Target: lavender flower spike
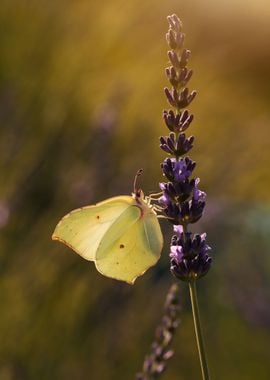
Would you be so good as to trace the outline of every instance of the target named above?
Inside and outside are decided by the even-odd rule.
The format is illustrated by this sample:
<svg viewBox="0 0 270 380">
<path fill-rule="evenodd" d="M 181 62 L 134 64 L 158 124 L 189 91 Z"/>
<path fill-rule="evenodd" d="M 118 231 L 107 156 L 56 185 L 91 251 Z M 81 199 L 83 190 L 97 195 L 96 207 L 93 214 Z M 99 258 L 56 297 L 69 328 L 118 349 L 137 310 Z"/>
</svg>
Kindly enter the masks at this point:
<svg viewBox="0 0 270 380">
<path fill-rule="evenodd" d="M 192 177 L 196 164 L 186 155 L 193 147 L 194 137 L 185 135 L 194 118 L 186 108 L 191 104 L 196 94 L 195 90 L 190 92 L 187 86 L 193 74 L 187 67 L 191 52 L 183 47 L 185 36 L 182 32 L 182 23 L 176 14 L 167 17 L 169 24 L 169 30 L 165 37 L 169 46 L 168 57 L 171 65 L 165 71 L 171 87 L 164 90 L 168 103 L 173 109 L 163 110 L 163 117 L 169 132 L 168 136 L 160 136 L 160 148 L 169 155 L 160 166 L 166 181 L 159 184 L 163 195 L 158 199 L 162 209 L 169 222 L 173 224 L 175 234 L 171 240 L 170 250 L 171 272 L 178 279 L 188 282 L 195 330 L 202 375 L 202 380 L 210 380 L 200 321 L 196 287 L 197 280 L 206 275 L 210 268 L 212 260 L 209 254 L 211 248 L 206 242 L 206 234 L 194 234 L 188 230 L 189 224 L 195 223 L 202 217 L 207 194 L 198 188 L 199 178 Z M 155 377 L 140 377 L 144 380 L 152 379 Z"/>
<path fill-rule="evenodd" d="M 156 330 L 155 335 L 155 339 L 151 346 L 150 353 L 145 357 L 143 365 L 142 371 L 136 375 L 136 380 L 151 380 L 156 379 L 165 371 L 169 359 L 173 356 L 174 352 L 172 351 L 171 346 L 175 331 L 180 322 L 178 318 L 178 312 L 180 308 L 179 301 L 179 291 L 178 284 L 173 284 L 168 291 L 164 307 L 164 314 L 160 324 Z"/>
<path fill-rule="evenodd" d="M 163 194 L 159 199 L 165 215 L 174 226 L 177 234 L 173 236 L 170 249 L 171 271 L 178 279 L 189 282 L 204 277 L 210 268 L 212 259 L 209 255 L 211 249 L 206 242 L 206 234 L 193 234 L 188 231 L 188 225 L 195 223 L 202 217 L 205 206 L 206 194 L 198 188 L 199 178 L 191 178 L 196 165 L 186 154 L 193 148 L 194 136 L 188 136 L 184 133 L 190 126 L 194 118 L 186 108 L 190 105 L 196 95 L 195 91 L 189 91 L 187 85 L 193 73 L 187 66 L 191 51 L 183 48 L 185 36 L 182 32 L 182 24 L 179 18 L 175 15 L 168 16 L 169 28 L 166 38 L 170 48 L 168 55 L 171 66 L 167 67 L 165 71 L 172 89 L 165 88 L 165 93 L 168 103 L 175 109 L 163 110 L 163 116 L 166 126 L 169 130 L 169 135 L 160 137 L 160 148 L 170 156 L 164 160 L 161 166 L 163 174 L 167 181 L 159 184 Z"/>
</svg>

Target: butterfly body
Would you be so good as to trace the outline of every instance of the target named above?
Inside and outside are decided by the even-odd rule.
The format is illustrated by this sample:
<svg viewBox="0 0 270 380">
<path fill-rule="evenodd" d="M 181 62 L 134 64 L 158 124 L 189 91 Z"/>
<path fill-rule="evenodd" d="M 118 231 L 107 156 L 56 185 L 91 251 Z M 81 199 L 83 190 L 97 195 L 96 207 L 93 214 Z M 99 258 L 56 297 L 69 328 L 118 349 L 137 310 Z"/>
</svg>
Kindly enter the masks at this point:
<svg viewBox="0 0 270 380">
<path fill-rule="evenodd" d="M 131 196 L 119 196 L 111 198 L 91 206 L 84 207 L 74 210 L 62 218 L 56 227 L 52 237 L 53 240 L 58 240 L 71 248 L 80 255 L 86 259 L 94 262 L 98 271 L 106 276 L 133 284 L 136 278 L 141 275 L 159 259 L 163 244 L 163 239 L 156 213 L 153 208 L 144 197 L 141 190 Z"/>
</svg>

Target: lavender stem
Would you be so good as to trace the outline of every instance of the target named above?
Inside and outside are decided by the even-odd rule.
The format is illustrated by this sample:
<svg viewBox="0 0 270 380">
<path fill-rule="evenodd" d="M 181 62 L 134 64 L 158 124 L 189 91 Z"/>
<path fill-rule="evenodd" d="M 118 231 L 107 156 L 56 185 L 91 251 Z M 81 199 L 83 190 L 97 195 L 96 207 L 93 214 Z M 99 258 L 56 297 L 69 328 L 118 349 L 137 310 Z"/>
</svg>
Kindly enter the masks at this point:
<svg viewBox="0 0 270 380">
<path fill-rule="evenodd" d="M 202 376 L 203 380 L 210 380 L 209 372 L 208 367 L 205 348 L 203 338 L 201 325 L 199 312 L 199 308 L 197 294 L 196 284 L 196 280 L 190 280 L 189 283 L 190 297 L 191 301 L 193 318 L 196 337 L 197 345 L 199 356 L 201 368 Z"/>
</svg>

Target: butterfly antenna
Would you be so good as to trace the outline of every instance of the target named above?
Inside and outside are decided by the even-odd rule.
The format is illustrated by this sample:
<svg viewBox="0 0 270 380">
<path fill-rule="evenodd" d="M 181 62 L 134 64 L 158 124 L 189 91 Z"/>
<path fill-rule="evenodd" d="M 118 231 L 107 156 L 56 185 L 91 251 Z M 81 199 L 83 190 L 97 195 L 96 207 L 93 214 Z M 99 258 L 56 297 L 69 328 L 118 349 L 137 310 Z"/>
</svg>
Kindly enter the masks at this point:
<svg viewBox="0 0 270 380">
<path fill-rule="evenodd" d="M 143 169 L 139 169 L 136 174 L 134 179 L 133 188 L 134 194 L 136 194 L 136 196 L 139 196 L 141 191 L 142 190 L 138 189 L 137 185 L 138 181 L 138 177 L 142 175 L 143 171 Z"/>
</svg>

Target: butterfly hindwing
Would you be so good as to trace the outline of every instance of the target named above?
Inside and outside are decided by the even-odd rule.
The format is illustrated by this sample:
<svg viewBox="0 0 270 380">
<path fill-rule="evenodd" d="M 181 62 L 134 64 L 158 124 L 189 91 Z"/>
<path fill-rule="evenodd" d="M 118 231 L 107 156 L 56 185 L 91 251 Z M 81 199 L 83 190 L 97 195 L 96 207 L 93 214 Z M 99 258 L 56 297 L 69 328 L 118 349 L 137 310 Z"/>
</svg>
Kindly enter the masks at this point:
<svg viewBox="0 0 270 380">
<path fill-rule="evenodd" d="M 138 206 L 133 205 L 126 209 L 111 226 L 103 237 L 97 250 L 96 259 L 95 263 L 98 270 L 106 276 L 125 281 L 132 284 L 138 276 L 142 275 L 148 268 L 154 265 L 159 258 L 163 243 L 158 221 L 155 214 L 150 214 L 145 218 L 142 217 L 141 210 Z M 149 228 L 149 226 L 154 224 L 155 228 Z M 150 237 L 148 234 L 154 234 Z"/>
<path fill-rule="evenodd" d="M 148 244 L 149 248 L 150 251 L 154 253 L 155 256 L 159 258 L 163 245 L 163 237 L 157 217 L 154 213 L 150 213 L 143 221 L 144 227 L 144 233 L 145 231 L 144 237 Z M 145 241 L 145 245 L 147 245 L 146 243 Z"/>
</svg>

